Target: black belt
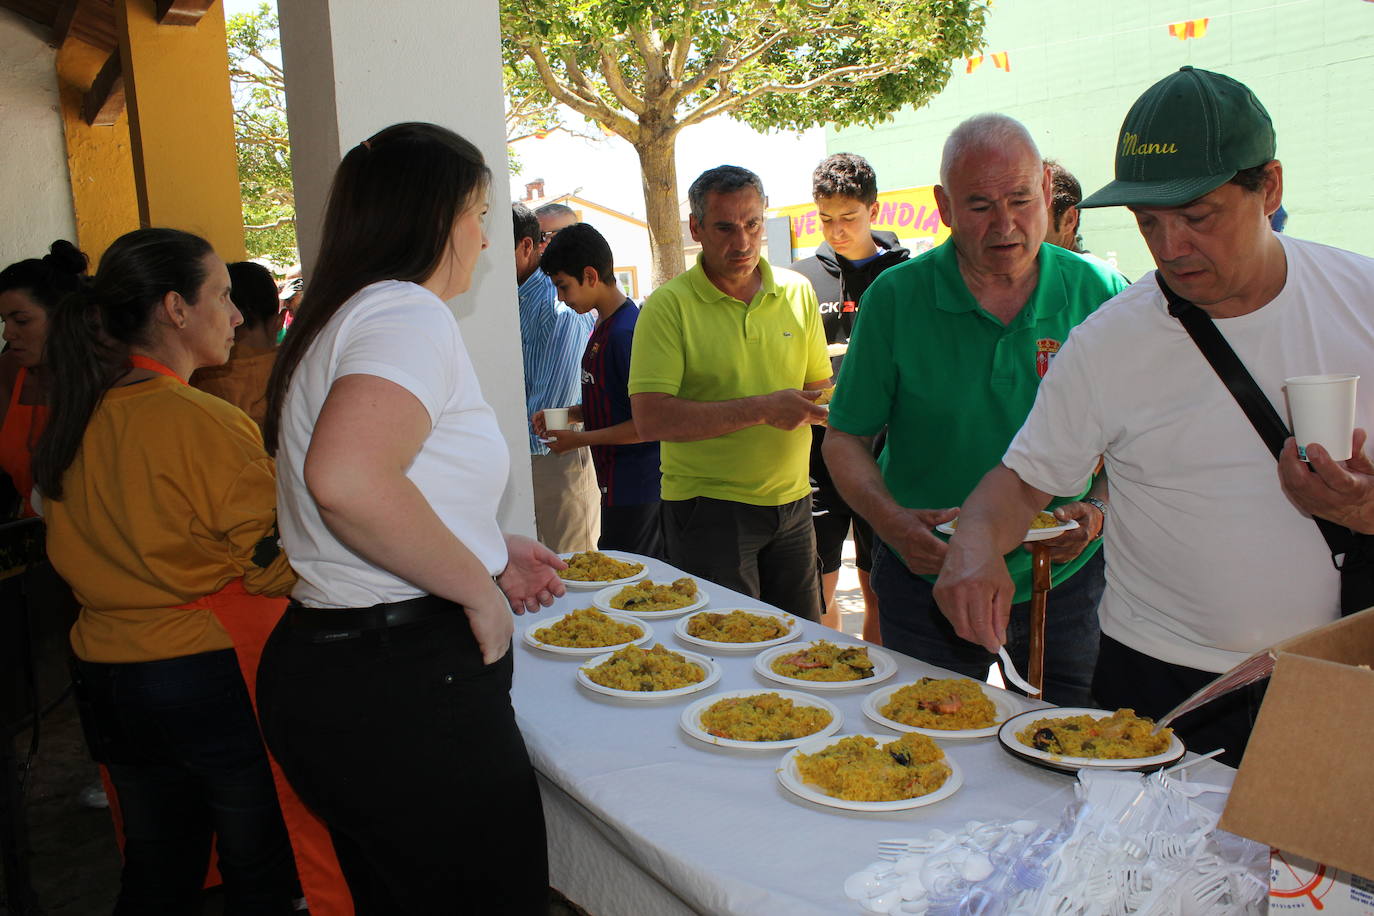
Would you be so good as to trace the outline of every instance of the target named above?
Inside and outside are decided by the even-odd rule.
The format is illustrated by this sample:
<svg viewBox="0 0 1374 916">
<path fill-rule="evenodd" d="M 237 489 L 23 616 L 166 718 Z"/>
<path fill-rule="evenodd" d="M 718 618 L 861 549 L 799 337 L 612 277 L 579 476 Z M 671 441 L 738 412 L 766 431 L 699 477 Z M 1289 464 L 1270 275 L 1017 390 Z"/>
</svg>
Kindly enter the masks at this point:
<svg viewBox="0 0 1374 916">
<path fill-rule="evenodd" d="M 292 601 L 285 612 L 285 622 L 295 632 L 317 643 L 356 638 L 366 632 L 411 624 L 437 615 L 461 612 L 464 608 L 458 603 L 432 595 L 426 595 L 404 601 L 375 605 L 370 607 L 336 609 L 307 607 Z"/>
</svg>

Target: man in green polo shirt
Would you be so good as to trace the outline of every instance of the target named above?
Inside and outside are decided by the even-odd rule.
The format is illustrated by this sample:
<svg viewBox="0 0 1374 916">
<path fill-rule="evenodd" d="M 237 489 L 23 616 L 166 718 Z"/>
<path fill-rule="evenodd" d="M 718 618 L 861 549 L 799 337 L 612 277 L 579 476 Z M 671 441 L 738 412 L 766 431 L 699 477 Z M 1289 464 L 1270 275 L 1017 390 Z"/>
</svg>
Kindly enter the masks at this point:
<svg viewBox="0 0 1374 916">
<path fill-rule="evenodd" d="M 935 199 L 952 236 L 941 246 L 882 274 L 866 292 L 832 405 L 823 455 L 849 505 L 870 522 L 882 544 L 875 551 L 872 581 L 878 596 L 883 645 L 971 677 L 985 679 L 996 655 L 958 637 L 931 595 L 948 543 L 932 527 L 956 518 L 958 506 L 1002 455 L 1032 407 L 1039 382 L 1071 329 L 1126 285 L 1120 277 L 1070 252 L 1045 243 L 1050 175 L 1025 127 L 1004 115 L 981 115 L 959 125 L 946 142 Z M 1051 541 L 1054 589 L 1050 595 L 1045 662 L 1047 700 L 1065 705 L 1092 705 L 1090 689 L 1098 642 L 1096 609 L 1104 584 L 1099 540 L 1106 513 L 1106 478 L 1099 478 L 1077 499 L 1062 501 L 1055 514 L 1080 526 Z M 1017 589 L 1006 646 L 1014 662 L 1025 671 L 1029 639 L 1030 554 L 1017 545 L 1006 557 Z M 878 462 L 871 457 L 870 440 L 886 426 L 887 444 Z"/>
<path fill-rule="evenodd" d="M 682 569 L 811 620 L 819 620 L 820 600 L 808 470 L 812 424 L 824 421 L 826 411 L 814 403 L 821 389 L 829 386 L 831 371 L 816 298 L 810 283 L 791 271 L 773 268 L 759 256 L 765 223 L 763 185 L 755 173 L 728 164 L 704 172 L 689 188 L 690 232 L 703 249 L 694 267 L 656 289 L 642 307 L 633 344 L 629 385 L 634 419 L 641 438 L 661 441 L 663 525 L 666 560 Z"/>
</svg>

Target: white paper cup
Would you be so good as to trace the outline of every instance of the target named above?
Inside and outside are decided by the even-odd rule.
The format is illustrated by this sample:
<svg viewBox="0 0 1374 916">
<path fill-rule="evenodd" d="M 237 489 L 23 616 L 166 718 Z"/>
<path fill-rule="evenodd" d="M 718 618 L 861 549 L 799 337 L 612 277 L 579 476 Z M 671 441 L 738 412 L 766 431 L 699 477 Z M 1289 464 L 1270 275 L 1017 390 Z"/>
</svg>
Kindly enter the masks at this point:
<svg viewBox="0 0 1374 916">
<path fill-rule="evenodd" d="M 569 408 L 546 408 L 544 411 L 544 421 L 546 430 L 565 430 L 569 428 L 568 418 L 569 414 Z"/>
<path fill-rule="evenodd" d="M 1351 458 L 1352 438 L 1355 425 L 1356 391 L 1359 375 L 1350 373 L 1287 377 L 1285 383 L 1294 436 L 1299 448 L 1299 456 L 1306 461 L 1306 446 L 1313 443 L 1321 444 L 1335 461 L 1343 461 Z"/>
</svg>

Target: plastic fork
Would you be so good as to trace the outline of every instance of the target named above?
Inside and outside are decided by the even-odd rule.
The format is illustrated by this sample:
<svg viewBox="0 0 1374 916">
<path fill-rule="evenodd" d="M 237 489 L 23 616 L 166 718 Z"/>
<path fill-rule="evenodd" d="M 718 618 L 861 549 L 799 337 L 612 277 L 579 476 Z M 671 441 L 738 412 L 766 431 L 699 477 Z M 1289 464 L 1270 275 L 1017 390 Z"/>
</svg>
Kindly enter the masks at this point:
<svg viewBox="0 0 1374 916">
<path fill-rule="evenodd" d="M 879 850 L 878 858 L 893 861 L 909 855 L 919 855 L 929 853 L 937 846 L 939 841 L 926 838 L 896 838 L 879 841 Z"/>
<path fill-rule="evenodd" d="M 1012 662 L 1004 646 L 998 651 L 1003 667 L 1003 672 L 1008 680 L 1031 696 L 1040 696 L 1042 691 L 1031 684 L 1020 676 Z"/>
</svg>

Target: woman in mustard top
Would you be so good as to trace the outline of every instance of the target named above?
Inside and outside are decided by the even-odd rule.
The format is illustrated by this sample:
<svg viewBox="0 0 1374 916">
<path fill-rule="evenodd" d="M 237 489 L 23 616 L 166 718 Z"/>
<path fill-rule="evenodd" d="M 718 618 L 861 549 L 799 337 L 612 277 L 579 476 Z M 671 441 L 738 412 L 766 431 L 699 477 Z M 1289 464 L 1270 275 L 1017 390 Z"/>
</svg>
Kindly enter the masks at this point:
<svg viewBox="0 0 1374 916">
<path fill-rule="evenodd" d="M 0 320 L 4 325 L 5 350 L 0 356 L 0 469 L 10 478 L 20 498 L 20 517 L 33 516 L 29 497 L 32 484 L 31 455 L 46 418 L 46 389 L 43 359 L 49 316 L 63 298 L 77 289 L 87 266 L 87 257 L 67 240 L 54 241 L 47 256 L 17 262 L 0 271 Z M 0 510 L 8 514 L 9 506 Z"/>
<path fill-rule="evenodd" d="M 276 544 L 273 463 L 264 451 L 256 425 L 239 409 L 184 383 L 195 368 L 225 362 L 239 318 L 224 264 L 203 239 L 172 229 L 144 229 L 120 237 L 107 251 L 89 288 L 68 298 L 53 314 L 47 344 L 52 409 L 34 456 L 35 485 L 48 528 L 47 553 L 83 607 L 71 634 L 81 718 L 94 757 L 107 766 L 122 808 L 126 841 L 118 914 L 176 914 L 196 912 L 214 835 L 228 914 L 290 914 L 297 891 L 292 856 L 269 765 L 231 635 L 233 615 L 273 617 L 296 578 Z"/>
<path fill-rule="evenodd" d="M 225 365 L 199 368 L 189 380 L 193 386 L 217 396 L 241 408 L 261 427 L 265 418 L 267 385 L 276 359 L 276 341 L 281 322 L 280 301 L 275 279 L 267 268 L 257 263 L 247 261 L 228 264 L 233 300 L 244 320 L 236 330 L 234 347 Z"/>
</svg>

